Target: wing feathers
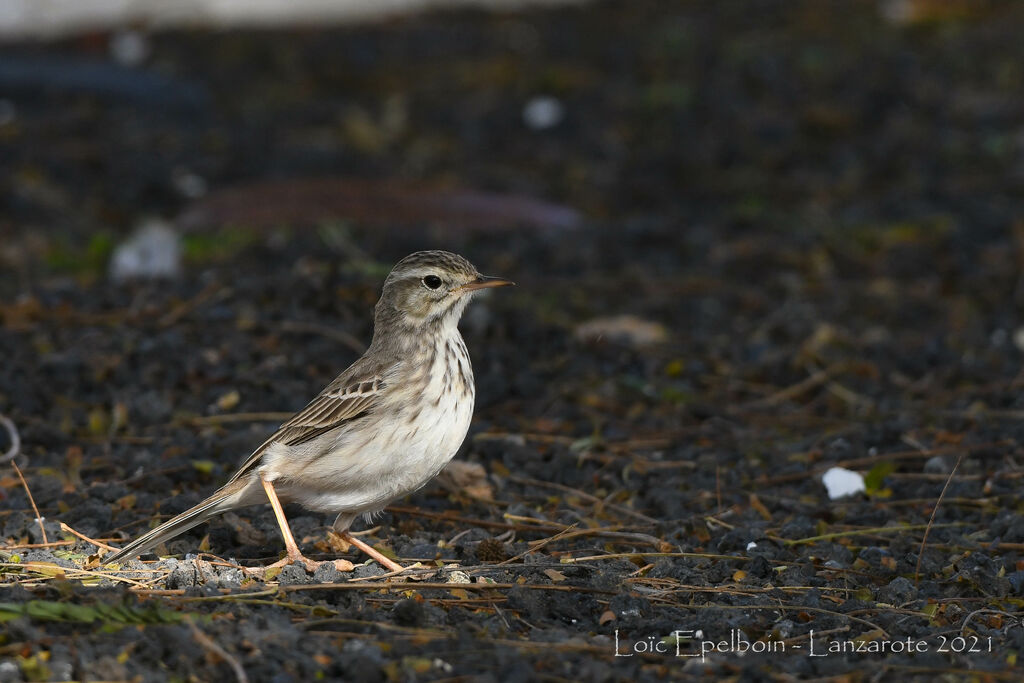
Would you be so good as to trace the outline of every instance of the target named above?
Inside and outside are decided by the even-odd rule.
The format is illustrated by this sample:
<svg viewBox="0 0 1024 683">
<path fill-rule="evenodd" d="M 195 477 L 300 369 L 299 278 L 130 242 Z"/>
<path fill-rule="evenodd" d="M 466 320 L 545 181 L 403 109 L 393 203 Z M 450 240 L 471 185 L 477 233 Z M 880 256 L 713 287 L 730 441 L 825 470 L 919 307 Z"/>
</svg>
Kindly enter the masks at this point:
<svg viewBox="0 0 1024 683">
<path fill-rule="evenodd" d="M 297 414 L 281 425 L 279 429 L 249 456 L 230 481 L 235 481 L 251 471 L 259 462 L 264 451 L 273 443 L 277 442 L 289 446 L 302 444 L 326 432 L 339 427 L 370 410 L 376 404 L 385 385 L 383 373 L 378 370 L 369 377 L 358 375 L 351 370 L 339 377 Z"/>
</svg>

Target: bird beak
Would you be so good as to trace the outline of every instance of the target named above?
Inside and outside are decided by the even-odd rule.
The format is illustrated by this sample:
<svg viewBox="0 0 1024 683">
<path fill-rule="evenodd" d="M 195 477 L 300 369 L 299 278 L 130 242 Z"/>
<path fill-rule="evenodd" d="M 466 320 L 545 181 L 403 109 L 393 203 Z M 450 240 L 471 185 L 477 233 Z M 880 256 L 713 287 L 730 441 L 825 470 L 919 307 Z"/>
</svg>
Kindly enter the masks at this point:
<svg viewBox="0 0 1024 683">
<path fill-rule="evenodd" d="M 466 284 L 456 289 L 460 293 L 473 291 L 481 289 L 508 286 L 512 286 L 516 283 L 502 278 L 485 276 L 480 276 L 474 281 Z"/>
</svg>

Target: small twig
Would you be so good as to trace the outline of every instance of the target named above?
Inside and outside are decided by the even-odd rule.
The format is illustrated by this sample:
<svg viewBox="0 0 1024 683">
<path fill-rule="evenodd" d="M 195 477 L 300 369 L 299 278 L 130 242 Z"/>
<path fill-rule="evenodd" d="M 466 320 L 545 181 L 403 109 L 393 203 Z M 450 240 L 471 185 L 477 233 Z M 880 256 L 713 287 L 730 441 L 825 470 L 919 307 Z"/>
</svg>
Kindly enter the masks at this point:
<svg viewBox="0 0 1024 683">
<path fill-rule="evenodd" d="M 805 379 L 795 384 L 780 390 L 768 396 L 745 403 L 737 407 L 729 413 L 742 413 L 750 410 L 771 407 L 795 398 L 829 382 L 834 376 L 846 370 L 849 364 L 843 360 L 826 368 L 815 372 Z"/>
<path fill-rule="evenodd" d="M 232 290 L 226 287 L 222 288 L 219 282 L 214 281 L 210 283 L 199 292 L 191 299 L 178 304 L 158 319 L 157 323 L 158 327 L 169 327 L 174 325 L 182 318 L 212 299 L 229 297 L 233 294 Z"/>
<path fill-rule="evenodd" d="M 550 543 L 567 535 L 576 528 L 577 524 L 573 524 L 560 531 L 554 535 L 536 542 L 529 545 L 528 549 L 521 553 L 499 563 L 495 566 L 502 566 L 513 562 L 537 551 Z"/>
<path fill-rule="evenodd" d="M 552 529 L 561 531 L 575 525 L 567 525 L 542 519 L 513 514 L 505 512 L 502 516 L 506 519 L 525 524 L 518 528 L 524 529 L 537 530 Z"/>
<path fill-rule="evenodd" d="M 831 467 L 835 466 L 851 469 L 869 468 L 878 462 L 911 459 L 926 459 L 938 455 L 957 452 L 973 452 L 1000 448 L 1009 446 L 1008 441 L 995 441 L 965 446 L 961 445 L 934 448 L 929 450 L 923 451 L 916 450 L 881 453 L 869 456 L 839 460 L 797 472 L 773 477 L 762 477 L 755 482 L 760 486 L 770 486 L 817 477 Z M 811 455 L 816 453 L 813 451 L 794 455 Z"/>
<path fill-rule="evenodd" d="M 20 438 L 19 433 L 14 423 L 9 418 L 0 413 L 0 424 L 5 428 L 8 433 L 11 444 L 7 452 L 0 456 L 0 464 L 12 461 L 20 454 Z"/>
<path fill-rule="evenodd" d="M 34 562 L 0 562 L 0 567 L 7 569 L 15 569 L 25 572 L 34 572 L 42 575 L 43 580 L 54 578 L 54 571 L 59 571 L 61 576 L 68 575 L 82 579 L 95 578 L 100 578 L 128 584 L 140 588 L 147 588 L 146 584 L 134 579 L 102 571 L 64 567 L 56 567 L 50 563 Z M 32 577 L 32 581 L 38 580 Z"/>
<path fill-rule="evenodd" d="M 25 490 L 41 532 L 43 544 L 49 543 L 46 533 L 43 518 L 40 514 L 26 480 L 16 462 L 12 459 L 11 464 L 18 476 Z"/>
<path fill-rule="evenodd" d="M 839 383 L 834 381 L 831 381 L 826 384 L 826 389 L 831 393 L 855 408 L 872 409 L 876 403 L 868 398 L 859 394 Z"/>
<path fill-rule="evenodd" d="M 973 611 L 965 616 L 960 628 L 960 635 L 964 636 L 969 623 L 976 615 L 983 614 L 991 614 L 998 615 L 1002 617 L 1007 617 L 1011 619 L 1020 620 L 1023 613 L 1012 613 L 1000 610 L 985 608 L 984 608 Z"/>
<path fill-rule="evenodd" d="M 609 502 L 580 490 L 562 484 L 513 475 L 508 475 L 506 479 L 519 483 L 529 485 L 549 488 L 570 493 L 598 506 L 603 506 L 636 518 L 653 525 L 659 521 L 648 516 L 624 506 Z"/>
<path fill-rule="evenodd" d="M 931 514 L 920 545 L 919 554 L 915 568 L 915 584 L 918 584 L 920 580 L 920 568 L 927 539 L 937 514 L 939 508 L 947 490 L 965 454 L 961 451 L 958 456 L 956 461 L 941 491 Z"/>
<path fill-rule="evenodd" d="M 185 621 L 190 627 L 196 641 L 202 646 L 218 656 L 226 662 L 232 669 L 235 675 L 236 679 L 239 683 L 248 683 L 248 678 L 246 673 L 239 661 L 200 629 L 198 627 L 191 618 L 186 617 Z"/>
<path fill-rule="evenodd" d="M 625 543 L 627 542 L 648 544 L 660 549 L 667 546 L 670 550 L 673 547 L 671 543 L 647 534 L 628 532 L 623 532 L 607 528 L 595 528 L 593 529 L 578 529 L 571 532 L 567 529 L 559 533 L 559 540 L 567 540 L 571 538 L 591 536 L 613 539 L 613 542 Z M 546 544 L 550 539 L 542 539 L 528 542 L 535 547 L 539 547 L 539 544 Z"/>
<path fill-rule="evenodd" d="M 0 423 L 8 433 L 11 445 L 7 452 L 0 456 L 0 463 L 10 462 L 22 484 L 34 513 L 41 532 L 43 544 L 49 543 L 45 529 L 44 521 L 38 510 L 30 489 L 16 461 L 21 451 L 20 436 L 15 424 L 6 415 L 0 414 Z"/>
<path fill-rule="evenodd" d="M 279 412 L 249 412 L 247 413 L 233 413 L 205 416 L 198 416 L 185 419 L 184 422 L 194 425 L 213 425 L 236 422 L 282 422 L 293 416 L 293 413 Z"/>
<path fill-rule="evenodd" d="M 798 539 L 784 539 L 780 537 L 772 538 L 790 546 L 800 545 L 838 538 L 874 534 L 897 533 L 925 529 L 925 539 L 931 523 L 927 525 L 913 525 L 878 527 L 858 529 L 836 532 Z M 949 527 L 964 526 L 964 523 L 949 523 L 937 526 L 944 528 Z"/>
<path fill-rule="evenodd" d="M 834 592 L 848 594 L 853 593 L 860 589 L 846 586 L 806 586 L 802 585 L 788 586 L 777 586 L 773 585 L 764 587 L 746 586 L 739 590 L 735 585 L 725 586 L 703 586 L 691 584 L 683 584 L 674 579 L 668 579 L 657 577 L 637 576 L 624 579 L 625 583 L 661 596 L 679 593 L 702 593 L 736 595 L 753 595 L 778 592 L 789 593 L 805 593 L 810 591 L 821 592 Z"/>
<path fill-rule="evenodd" d="M 278 585 L 272 589 L 275 593 L 284 593 L 308 591 L 346 591 L 350 590 L 374 592 L 387 590 L 398 591 L 437 589 L 449 590 L 455 588 L 471 591 L 505 590 L 516 589 L 555 592 L 571 592 L 606 595 L 616 595 L 613 590 L 572 585 L 552 584 L 478 583 L 456 584 L 443 582 L 427 582 L 412 584 L 404 582 L 393 582 L 379 581 L 363 583 L 351 581 L 342 583 L 296 584 Z M 185 597 L 186 589 L 146 589 L 133 591 L 139 595 L 174 597 Z M 255 595 L 272 594 L 263 592 L 232 594 L 240 598 L 248 598 Z M 221 599 L 229 599 L 227 594 Z"/>
<path fill-rule="evenodd" d="M 852 620 L 870 627 L 879 632 L 886 640 L 890 637 L 887 631 L 879 625 L 866 619 L 848 614 L 810 605 L 787 605 L 777 604 L 755 605 L 728 605 L 712 603 L 706 604 L 688 604 L 686 608 L 695 610 L 706 609 L 739 610 L 768 610 L 791 611 L 804 611 L 808 612 L 826 614 L 836 618 Z"/>
<path fill-rule="evenodd" d="M 466 524 L 474 526 L 519 531 L 544 531 L 544 527 L 538 524 L 528 526 L 452 515 L 445 513 L 430 512 L 411 506 L 399 506 L 393 505 L 386 508 L 389 512 L 395 512 L 405 515 L 409 515 L 449 522 L 453 524 Z M 548 528 L 559 531 L 563 526 L 548 523 Z"/>
<path fill-rule="evenodd" d="M 55 542 L 41 543 L 35 543 L 15 544 L 9 545 L 5 542 L 0 542 L 0 548 L 7 550 L 22 550 L 46 548 L 60 547 L 65 546 L 74 545 L 75 541 L 53 541 Z"/>
<path fill-rule="evenodd" d="M 78 532 L 66 524 L 62 522 L 60 524 L 61 530 L 71 534 L 80 539 L 99 548 L 109 551 L 115 551 L 118 549 L 113 547 Z"/>
<path fill-rule="evenodd" d="M 453 546 L 457 540 L 466 535 L 470 533 L 473 529 L 465 529 L 458 533 L 446 542 L 445 543 L 446 546 L 449 547 Z"/>
<path fill-rule="evenodd" d="M 703 553 L 671 552 L 639 552 L 617 553 L 579 557 L 561 558 L 560 563 L 565 564 L 572 564 L 580 562 L 614 559 L 629 559 L 635 557 L 672 557 L 729 560 L 741 562 L 749 562 L 753 558 L 742 556 L 737 556 Z"/>
</svg>

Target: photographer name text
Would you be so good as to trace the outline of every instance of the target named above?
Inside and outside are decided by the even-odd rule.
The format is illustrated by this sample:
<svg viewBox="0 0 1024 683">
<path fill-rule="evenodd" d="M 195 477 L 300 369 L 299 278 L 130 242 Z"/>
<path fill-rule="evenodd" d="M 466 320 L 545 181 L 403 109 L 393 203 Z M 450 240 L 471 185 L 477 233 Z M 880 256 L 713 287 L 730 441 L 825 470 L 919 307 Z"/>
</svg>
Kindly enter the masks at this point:
<svg viewBox="0 0 1024 683">
<path fill-rule="evenodd" d="M 909 637 L 898 639 L 834 639 L 816 638 L 814 630 L 809 631 L 807 643 L 778 640 L 751 640 L 739 629 L 732 629 L 726 639 L 707 639 L 702 630 L 677 630 L 666 636 L 651 636 L 640 639 L 621 637 L 617 628 L 614 635 L 615 657 L 629 657 L 654 654 L 686 658 L 699 658 L 703 661 L 714 654 L 783 654 L 794 650 L 805 652 L 808 657 L 827 657 L 835 655 L 860 654 L 866 655 L 933 652 L 958 654 L 969 653 L 992 653 L 994 646 L 992 637 L 936 635 L 932 640 Z"/>
</svg>

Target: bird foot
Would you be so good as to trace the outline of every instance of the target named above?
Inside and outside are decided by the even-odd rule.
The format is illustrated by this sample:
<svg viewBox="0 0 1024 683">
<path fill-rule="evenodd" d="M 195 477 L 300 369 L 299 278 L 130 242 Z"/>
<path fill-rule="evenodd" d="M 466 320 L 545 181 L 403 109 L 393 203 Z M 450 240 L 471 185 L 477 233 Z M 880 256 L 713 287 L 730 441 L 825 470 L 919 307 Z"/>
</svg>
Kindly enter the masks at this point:
<svg viewBox="0 0 1024 683">
<path fill-rule="evenodd" d="M 390 559 L 364 541 L 353 535 L 347 529 L 338 533 L 344 541 L 357 548 L 381 565 L 387 568 L 390 574 L 396 574 L 406 571 L 407 568 Z"/>
</svg>

